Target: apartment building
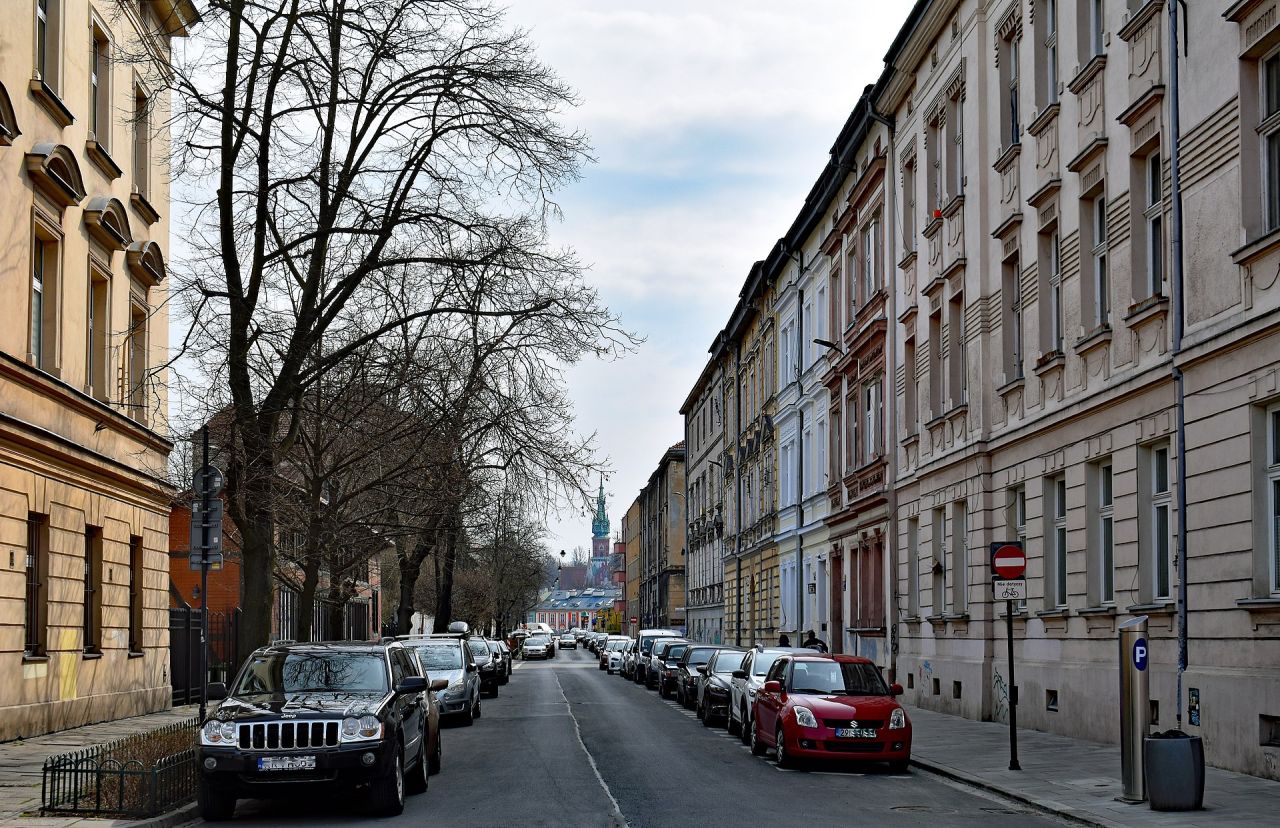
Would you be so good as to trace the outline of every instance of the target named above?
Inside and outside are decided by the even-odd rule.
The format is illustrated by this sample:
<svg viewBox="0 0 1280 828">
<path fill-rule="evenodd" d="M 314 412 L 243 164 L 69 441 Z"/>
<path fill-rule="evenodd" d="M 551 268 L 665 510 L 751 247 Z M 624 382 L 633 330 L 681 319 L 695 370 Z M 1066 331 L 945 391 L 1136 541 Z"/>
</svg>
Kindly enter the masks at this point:
<svg viewBox="0 0 1280 828">
<path fill-rule="evenodd" d="M 726 374 L 731 364 L 725 336 L 722 330 L 716 336 L 709 350 L 709 359 L 680 410 L 685 426 L 686 466 L 685 500 L 687 505 L 685 525 L 687 634 L 696 641 L 718 644 L 724 641 L 724 566 L 726 520 L 732 520 L 726 507 L 725 454 L 727 449 Z"/>
<path fill-rule="evenodd" d="M 685 564 L 686 488 L 685 469 L 686 447 L 684 443 L 677 443 L 665 452 L 637 498 L 639 538 L 639 628 L 670 627 L 679 628 L 686 626 L 685 583 L 686 568 Z"/>
<path fill-rule="evenodd" d="M 169 201 L 166 167 L 168 102 L 159 81 L 174 38 L 183 37 L 199 18 L 187 0 L 121 3 L 9 0 L 0 55 L 0 223 L 5 240 L 0 296 L 0 552 L 0 670 L 12 678 L 0 684 L 0 741 L 168 707 L 167 548 L 169 497 L 163 477 L 171 444 L 162 434 L 167 407 L 164 365 L 168 336 L 165 283 Z"/>
<path fill-rule="evenodd" d="M 1150 620 L 1152 717 L 1157 728 L 1171 727 L 1181 706 L 1183 729 L 1202 736 L 1211 764 L 1280 779 L 1280 449 L 1280 120 L 1280 18 L 1275 0 L 1189 5 L 1180 58 L 1181 183 L 1185 222 L 1185 339 L 1174 353 L 1169 25 L 1165 0 L 1002 0 L 918 2 L 894 44 L 871 103 L 894 127 L 890 168 L 900 239 L 893 244 L 898 329 L 891 359 L 904 371 L 895 391 L 899 411 L 896 465 L 898 676 L 917 705 L 976 718 L 1004 720 L 1010 699 L 1004 653 L 1004 604 L 992 602 L 986 550 L 992 541 L 1023 540 L 1028 554 L 1029 597 L 1013 611 L 1020 725 L 1110 742 L 1119 738 L 1116 626 L 1141 614 Z M 1190 650 L 1181 705 L 1177 695 L 1177 527 L 1186 519 Z M 1176 503 L 1175 366 L 1185 375 L 1187 505 Z"/>
<path fill-rule="evenodd" d="M 640 504 L 638 498 L 630 506 L 622 519 L 621 530 L 622 544 L 625 548 L 625 571 L 623 591 L 627 629 L 633 634 L 639 629 L 640 607 Z M 634 624 L 629 619 L 637 618 Z"/>
</svg>

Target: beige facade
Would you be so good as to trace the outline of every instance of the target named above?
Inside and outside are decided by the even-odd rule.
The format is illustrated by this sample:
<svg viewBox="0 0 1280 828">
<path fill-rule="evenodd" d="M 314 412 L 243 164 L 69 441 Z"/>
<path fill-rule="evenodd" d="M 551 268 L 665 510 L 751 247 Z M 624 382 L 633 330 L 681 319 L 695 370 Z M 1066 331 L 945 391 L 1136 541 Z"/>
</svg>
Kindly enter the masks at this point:
<svg viewBox="0 0 1280 828">
<path fill-rule="evenodd" d="M 1174 364 L 1186 376 L 1189 654 L 1181 727 L 1204 738 L 1209 763 L 1280 779 L 1280 449 L 1280 127 L 1279 116 L 1280 22 L 1276 1 L 1187 5 L 1190 46 L 1181 61 L 1181 167 L 1185 218 L 1185 342 L 1173 357 L 1168 9 L 1162 0 L 1053 3 L 1046 0 L 950 0 L 916 6 L 872 101 L 895 124 L 892 170 L 901 236 L 895 244 L 898 338 L 897 542 L 902 554 L 894 577 L 900 640 L 898 668 L 911 703 L 968 717 L 1003 720 L 1009 709 L 1002 603 L 993 603 L 986 552 L 991 542 L 1022 539 L 1027 548 L 1029 596 L 1014 618 L 1020 725 L 1103 741 L 1119 739 L 1116 626 L 1139 614 L 1151 618 L 1151 696 L 1158 730 L 1176 725 L 1176 546 Z"/>
<path fill-rule="evenodd" d="M 640 505 L 638 499 L 630 505 L 622 520 L 621 529 L 622 544 L 625 548 L 625 581 L 624 586 L 625 613 L 624 628 L 634 634 L 639 628 L 640 560 Z M 633 625 L 631 618 L 637 619 Z"/>
<path fill-rule="evenodd" d="M 136 3 L 9 0 L 0 55 L 0 233 L 7 241 L 0 258 L 0 618 L 0 720 L 0 741 L 169 706 L 167 606 L 168 493 L 162 478 L 171 444 L 160 433 L 167 407 L 163 369 L 168 338 L 165 284 L 169 197 L 165 170 L 167 105 L 156 78 L 172 37 L 182 37 L 197 18 L 189 2 L 158 0 Z M 137 56 L 147 43 L 150 60 L 123 59 Z"/>
<path fill-rule="evenodd" d="M 685 539 L 686 505 L 685 445 L 682 441 L 666 451 L 635 502 L 638 509 L 639 568 L 638 610 L 639 628 L 684 627 L 686 623 L 686 595 Z"/>
<path fill-rule="evenodd" d="M 681 409 L 685 427 L 687 524 L 685 528 L 686 566 L 687 636 L 696 641 L 719 644 L 724 642 L 724 558 L 727 550 L 725 529 L 729 505 L 726 501 L 725 456 L 729 423 L 726 414 L 726 378 L 732 357 L 722 330 L 710 348 L 708 361 Z"/>
</svg>

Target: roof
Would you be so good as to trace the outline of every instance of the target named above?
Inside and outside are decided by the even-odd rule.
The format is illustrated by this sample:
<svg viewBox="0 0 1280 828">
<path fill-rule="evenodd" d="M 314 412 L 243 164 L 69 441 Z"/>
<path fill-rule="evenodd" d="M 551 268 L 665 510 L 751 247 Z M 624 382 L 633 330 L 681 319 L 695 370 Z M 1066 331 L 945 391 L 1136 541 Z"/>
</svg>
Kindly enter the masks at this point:
<svg viewBox="0 0 1280 828">
<path fill-rule="evenodd" d="M 282 641 L 259 648 L 259 652 L 289 652 L 309 651 L 336 652 L 350 650 L 378 650 L 385 649 L 392 642 L 372 641 L 341 641 L 319 642 L 286 642 Z"/>
</svg>

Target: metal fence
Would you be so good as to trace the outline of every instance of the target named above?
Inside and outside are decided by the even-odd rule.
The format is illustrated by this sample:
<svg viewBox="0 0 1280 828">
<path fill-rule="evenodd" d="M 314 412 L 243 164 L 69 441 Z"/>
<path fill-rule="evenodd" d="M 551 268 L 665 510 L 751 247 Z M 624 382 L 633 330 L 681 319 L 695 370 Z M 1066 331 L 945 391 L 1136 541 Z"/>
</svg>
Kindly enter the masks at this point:
<svg viewBox="0 0 1280 828">
<path fill-rule="evenodd" d="M 161 728 L 77 751 L 48 757 L 43 766 L 41 812 L 146 818 L 163 813 L 195 798 L 197 775 L 195 740 L 199 724 L 196 717 Z"/>
<path fill-rule="evenodd" d="M 169 612 L 170 646 L 170 670 L 173 705 L 193 704 L 199 701 L 204 687 L 199 674 L 201 610 L 190 608 L 171 608 Z M 209 611 L 207 662 L 209 681 L 229 682 L 240 665 L 238 630 L 241 611 L 237 609 L 228 612 Z"/>
</svg>

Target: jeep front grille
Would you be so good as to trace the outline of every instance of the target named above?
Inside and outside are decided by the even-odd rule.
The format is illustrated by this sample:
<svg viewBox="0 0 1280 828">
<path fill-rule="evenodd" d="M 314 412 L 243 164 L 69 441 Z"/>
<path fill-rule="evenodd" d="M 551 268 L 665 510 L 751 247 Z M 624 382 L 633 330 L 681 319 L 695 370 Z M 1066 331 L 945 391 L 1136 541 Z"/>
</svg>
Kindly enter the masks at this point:
<svg viewBox="0 0 1280 828">
<path fill-rule="evenodd" d="M 339 723 L 335 721 L 286 721 L 278 722 L 243 724 L 238 725 L 238 744 L 241 749 L 276 750 L 286 750 L 337 746 L 339 742 Z"/>
</svg>

